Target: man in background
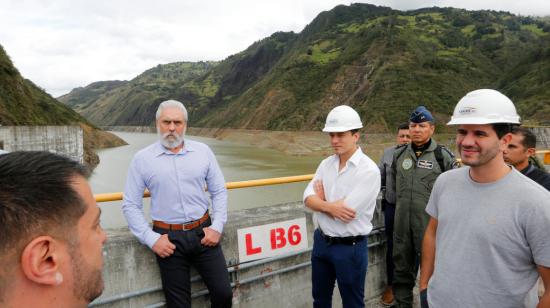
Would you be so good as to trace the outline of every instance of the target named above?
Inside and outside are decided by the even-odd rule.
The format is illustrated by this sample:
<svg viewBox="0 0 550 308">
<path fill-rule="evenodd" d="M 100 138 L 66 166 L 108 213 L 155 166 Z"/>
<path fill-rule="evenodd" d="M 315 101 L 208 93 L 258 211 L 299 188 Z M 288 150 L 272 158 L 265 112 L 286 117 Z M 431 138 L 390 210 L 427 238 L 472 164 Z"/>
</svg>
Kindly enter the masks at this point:
<svg viewBox="0 0 550 308">
<path fill-rule="evenodd" d="M 431 113 L 423 106 L 419 106 L 411 113 L 409 121 L 409 131 L 411 138 L 411 143 L 397 148 L 394 154 L 392 165 L 394 179 L 393 183 L 396 194 L 396 209 L 395 214 L 393 259 L 395 265 L 393 287 L 394 296 L 398 307 L 412 307 L 413 299 L 412 292 L 416 282 L 423 235 L 429 218 L 425 211 L 425 207 L 428 202 L 433 184 L 438 176 L 442 173 L 457 166 L 454 156 L 449 150 L 437 144 L 432 137 L 435 130 L 435 122 Z"/>
<path fill-rule="evenodd" d="M 68 158 L 47 152 L 12 152 L 0 156 L 0 265 L 0 307 L 85 307 L 102 293 L 104 285 L 102 277 L 103 257 L 102 248 L 106 240 L 106 235 L 100 225 L 100 210 L 97 206 L 87 181 L 89 173 L 84 166 Z"/>
<path fill-rule="evenodd" d="M 512 134 L 512 139 L 503 153 L 505 162 L 511 165 L 523 174 L 541 185 L 550 191 L 550 176 L 547 172 L 536 167 L 530 163 L 530 158 L 536 155 L 536 138 L 535 134 L 525 127 L 514 127 L 511 132 Z"/>
<path fill-rule="evenodd" d="M 394 298 L 392 289 L 394 265 L 393 260 L 393 231 L 396 199 L 395 196 L 395 192 L 393 189 L 393 178 L 391 165 L 393 159 L 393 155 L 397 147 L 406 144 L 410 143 L 409 127 L 408 123 L 400 124 L 397 130 L 396 145 L 386 148 L 383 153 L 379 166 L 381 175 L 382 209 L 384 213 L 385 230 L 387 247 L 386 256 L 386 271 L 387 285 L 385 290 L 382 295 L 381 302 L 384 305 L 389 306 L 394 303 Z"/>
</svg>

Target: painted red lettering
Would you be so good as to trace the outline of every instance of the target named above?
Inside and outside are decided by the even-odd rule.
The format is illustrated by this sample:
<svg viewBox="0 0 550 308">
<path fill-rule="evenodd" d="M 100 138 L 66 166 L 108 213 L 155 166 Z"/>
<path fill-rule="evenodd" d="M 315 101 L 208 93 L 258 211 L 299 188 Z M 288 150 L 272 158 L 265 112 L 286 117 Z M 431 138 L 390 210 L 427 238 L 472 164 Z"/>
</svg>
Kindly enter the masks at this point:
<svg viewBox="0 0 550 308">
<path fill-rule="evenodd" d="M 293 225 L 289 228 L 288 233 L 288 242 L 292 245 L 296 245 L 300 243 L 301 241 L 301 237 L 300 226 L 298 225 Z"/>
<path fill-rule="evenodd" d="M 272 250 L 284 247 L 286 244 L 285 234 L 285 230 L 282 228 L 275 228 L 277 229 L 272 229 L 270 233 L 271 235 L 271 246 Z"/>
<path fill-rule="evenodd" d="M 252 234 L 248 233 L 245 235 L 246 249 L 246 253 L 247 255 L 251 255 L 261 253 L 262 249 L 261 247 L 253 247 L 252 240 Z"/>
</svg>

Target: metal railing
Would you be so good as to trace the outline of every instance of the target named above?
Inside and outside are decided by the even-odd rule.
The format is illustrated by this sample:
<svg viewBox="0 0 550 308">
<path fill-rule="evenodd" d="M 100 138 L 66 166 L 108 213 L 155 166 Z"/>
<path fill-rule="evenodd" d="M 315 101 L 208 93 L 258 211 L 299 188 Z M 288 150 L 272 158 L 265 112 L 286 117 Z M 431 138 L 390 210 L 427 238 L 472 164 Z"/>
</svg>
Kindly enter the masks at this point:
<svg viewBox="0 0 550 308">
<path fill-rule="evenodd" d="M 237 264 L 228 265 L 228 270 L 231 280 L 230 284 L 232 288 L 258 281 L 272 276 L 281 274 L 307 267 L 311 265 L 311 261 L 306 261 L 301 263 L 289 266 L 283 266 L 282 268 L 272 271 L 255 275 L 241 279 L 239 277 L 239 272 L 243 270 L 271 263 L 292 257 L 311 253 L 313 247 L 308 248 L 297 252 L 293 252 L 253 261 Z M 94 307 L 113 303 L 153 293 L 162 291 L 162 286 L 156 286 L 135 291 L 118 294 L 102 299 L 97 299 L 91 303 L 88 307 Z M 191 298 L 196 298 L 210 293 L 207 288 L 195 291 L 191 293 Z M 367 244 L 368 248 L 380 246 L 386 243 L 386 239 L 377 239 L 377 241 Z M 383 226 L 372 230 L 369 234 L 369 238 L 376 235 L 382 234 L 384 230 Z M 146 307 L 163 307 L 165 303 L 159 302 Z M 191 277 L 191 282 L 202 281 L 199 275 Z"/>
<path fill-rule="evenodd" d="M 308 181 L 312 179 L 315 174 L 305 174 L 307 175 L 290 176 L 286 177 L 270 178 L 253 180 L 230 182 L 226 182 L 226 189 L 233 189 L 253 187 L 290 183 Z M 123 192 L 118 192 L 114 193 L 108 193 L 98 194 L 94 195 L 96 202 L 102 202 L 117 201 L 122 200 L 123 196 Z M 150 197 L 150 193 L 147 191 L 144 192 L 144 197 Z"/>
<path fill-rule="evenodd" d="M 301 175 L 284 177 L 249 180 L 245 181 L 227 182 L 225 187 L 228 189 L 233 189 L 254 187 L 272 185 L 307 181 L 311 180 L 315 174 L 307 174 L 305 175 Z M 114 193 L 106 193 L 98 194 L 94 195 L 96 202 L 103 202 L 118 201 L 123 199 L 123 192 L 116 192 Z M 550 150 L 540 150 L 535 153 L 538 154 L 544 154 L 544 164 L 550 164 Z M 150 193 L 147 191 L 145 191 L 143 197 L 150 197 Z M 460 162 L 460 159 L 457 160 Z"/>
</svg>

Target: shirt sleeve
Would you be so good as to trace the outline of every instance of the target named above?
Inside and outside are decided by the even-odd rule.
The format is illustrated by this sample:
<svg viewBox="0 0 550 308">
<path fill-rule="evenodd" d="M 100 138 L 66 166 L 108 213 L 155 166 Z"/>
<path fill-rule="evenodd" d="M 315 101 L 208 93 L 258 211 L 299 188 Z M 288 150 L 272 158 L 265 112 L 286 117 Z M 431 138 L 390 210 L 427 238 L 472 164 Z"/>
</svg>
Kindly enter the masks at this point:
<svg viewBox="0 0 550 308">
<path fill-rule="evenodd" d="M 386 182 L 386 166 L 385 159 L 387 155 L 387 153 L 385 150 L 380 160 L 380 162 L 378 166 L 380 171 L 381 179 L 381 189 L 384 190 L 385 190 Z"/>
<path fill-rule="evenodd" d="M 435 219 L 438 219 L 438 203 L 440 188 L 441 182 L 441 176 L 439 176 L 436 180 L 433 188 L 427 205 L 425 210 L 429 215 Z"/>
<path fill-rule="evenodd" d="M 394 151 L 392 156 L 391 159 L 390 174 L 388 175 L 392 178 L 390 190 L 394 192 L 395 196 L 395 201 L 396 205 L 398 200 L 397 195 L 396 185 L 397 181 L 397 159 L 396 155 L 398 150 Z"/>
<path fill-rule="evenodd" d="M 140 167 L 139 158 L 134 157 L 130 165 L 123 195 L 123 202 L 122 209 L 130 230 L 137 238 L 141 243 L 146 245 L 152 249 L 153 246 L 160 237 L 160 235 L 152 230 L 148 222 L 145 218 L 143 210 L 143 193 L 146 187 L 145 180 L 140 171 Z"/>
<path fill-rule="evenodd" d="M 224 226 L 227 221 L 227 203 L 228 199 L 224 176 L 218 164 L 214 153 L 208 148 L 209 162 L 210 162 L 208 171 L 206 177 L 207 188 L 212 198 L 212 223 L 211 228 L 222 234 Z"/>
<path fill-rule="evenodd" d="M 319 165 L 312 180 L 307 185 L 303 195 L 303 199 L 304 205 L 306 200 L 309 196 L 314 195 L 316 194 L 313 187 L 313 182 L 317 180 L 322 180 L 323 176 L 323 165 L 325 164 L 325 160 L 323 160 Z"/>
<path fill-rule="evenodd" d="M 548 232 L 548 226 L 550 226 L 550 193 L 548 193 L 546 199 L 535 205 L 532 205 L 532 208 L 529 212 L 525 223 L 526 237 L 533 254 L 534 262 L 538 265 L 548 267 L 550 267 L 550 232 Z"/>
<path fill-rule="evenodd" d="M 375 168 L 366 168 L 359 172 L 358 174 L 356 183 L 351 191 L 344 199 L 345 205 L 357 211 L 358 212 L 369 208 L 370 205 L 376 204 L 376 200 L 380 190 L 380 172 Z"/>
</svg>

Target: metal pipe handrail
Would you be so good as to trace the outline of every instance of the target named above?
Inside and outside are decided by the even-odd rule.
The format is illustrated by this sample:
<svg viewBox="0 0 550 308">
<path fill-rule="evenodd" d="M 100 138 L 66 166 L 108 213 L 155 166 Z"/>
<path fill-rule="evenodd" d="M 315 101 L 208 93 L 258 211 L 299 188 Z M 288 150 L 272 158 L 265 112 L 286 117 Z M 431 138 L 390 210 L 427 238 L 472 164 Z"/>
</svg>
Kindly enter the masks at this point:
<svg viewBox="0 0 550 308">
<path fill-rule="evenodd" d="M 227 189 L 235 189 L 253 187 L 290 183 L 308 181 L 313 178 L 314 174 L 307 174 L 305 175 L 291 176 L 285 177 L 271 178 L 251 180 L 244 181 L 228 182 L 225 185 Z M 96 194 L 94 195 L 96 202 L 102 202 L 117 201 L 122 200 L 123 196 L 123 192 L 118 192 L 114 193 L 110 193 Z M 147 191 L 144 192 L 144 197 L 150 197 L 150 193 Z"/>
<path fill-rule="evenodd" d="M 272 185 L 308 181 L 313 178 L 314 174 L 307 174 L 305 175 L 290 176 L 286 177 L 270 178 L 251 180 L 244 181 L 228 182 L 225 184 L 227 189 L 234 189 L 254 187 Z M 108 193 L 96 194 L 94 195 L 96 202 L 101 202 L 118 201 L 123 199 L 123 192 L 116 192 L 114 193 Z M 535 154 L 543 154 L 550 157 L 550 150 L 538 150 Z M 145 191 L 143 197 L 150 197 L 150 193 L 147 191 Z M 547 159 L 545 159 L 546 164 Z"/>
</svg>

